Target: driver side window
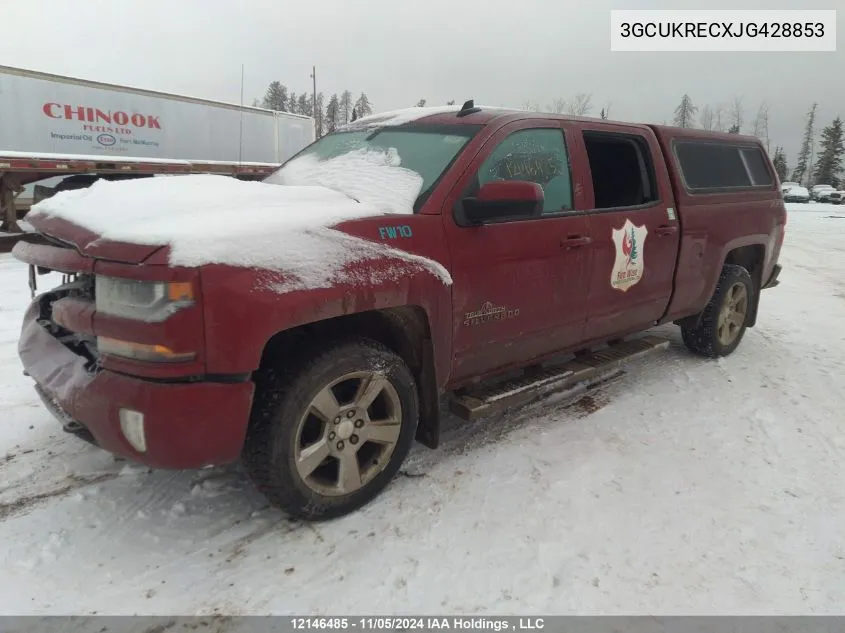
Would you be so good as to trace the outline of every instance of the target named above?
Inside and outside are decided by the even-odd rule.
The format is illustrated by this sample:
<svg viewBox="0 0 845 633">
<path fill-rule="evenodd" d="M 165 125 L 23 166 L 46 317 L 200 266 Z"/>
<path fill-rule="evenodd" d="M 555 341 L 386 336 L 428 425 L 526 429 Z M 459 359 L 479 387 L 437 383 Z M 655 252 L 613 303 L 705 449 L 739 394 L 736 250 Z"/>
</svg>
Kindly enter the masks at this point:
<svg viewBox="0 0 845 633">
<path fill-rule="evenodd" d="M 477 174 L 477 187 L 496 180 L 512 180 L 529 181 L 539 184 L 543 187 L 545 199 L 543 213 L 552 214 L 573 209 L 573 204 L 569 158 L 563 133 L 560 129 L 533 128 L 515 132 L 503 140 L 484 161 Z"/>
</svg>

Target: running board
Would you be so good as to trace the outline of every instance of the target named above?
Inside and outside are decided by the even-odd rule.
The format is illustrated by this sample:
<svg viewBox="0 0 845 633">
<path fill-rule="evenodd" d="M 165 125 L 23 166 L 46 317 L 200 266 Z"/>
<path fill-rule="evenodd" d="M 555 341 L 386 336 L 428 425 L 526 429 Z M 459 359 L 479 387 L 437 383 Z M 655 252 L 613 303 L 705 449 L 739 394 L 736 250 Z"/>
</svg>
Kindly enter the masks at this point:
<svg viewBox="0 0 845 633">
<path fill-rule="evenodd" d="M 539 393 L 564 390 L 579 387 L 588 388 L 618 376 L 621 372 L 620 368 L 623 364 L 668 347 L 669 341 L 659 337 L 647 336 L 642 338 L 618 342 L 607 347 L 586 353 L 558 366 L 529 371 L 517 378 L 493 385 L 470 387 L 452 395 L 449 404 L 450 411 L 460 418 L 470 421 L 525 403 L 537 397 Z"/>
</svg>

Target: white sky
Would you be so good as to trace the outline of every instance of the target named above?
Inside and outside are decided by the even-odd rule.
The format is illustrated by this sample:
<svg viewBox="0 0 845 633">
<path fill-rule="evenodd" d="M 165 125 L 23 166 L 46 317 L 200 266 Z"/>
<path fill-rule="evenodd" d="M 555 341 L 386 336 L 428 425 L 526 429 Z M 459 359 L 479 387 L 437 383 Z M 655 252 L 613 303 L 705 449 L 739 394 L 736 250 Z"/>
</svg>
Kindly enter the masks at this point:
<svg viewBox="0 0 845 633">
<path fill-rule="evenodd" d="M 745 0 L 740 7 L 727 0 L 656 2 L 649 0 L 523 0 L 507 2 L 500 0 L 318 0 L 297 3 L 285 0 L 0 0 L 4 30 L 0 40 L 0 60 L 7 65 L 235 102 L 239 101 L 241 63 L 245 65 L 245 103 L 262 95 L 269 81 L 277 79 L 298 93 L 311 90 L 311 65 L 317 66 L 318 90 L 328 95 L 348 89 L 356 95 L 365 90 L 377 111 L 413 105 L 422 97 L 431 105 L 474 98 L 478 103 L 519 106 L 528 99 L 544 105 L 580 93 L 592 93 L 597 110 L 610 101 L 612 118 L 652 122 L 671 121 L 674 108 L 687 91 L 696 105 L 729 103 L 736 94 L 744 97 L 748 127 L 762 99 L 770 103 L 771 143 L 786 146 L 791 167 L 800 142 L 804 116 L 814 100 L 818 102 L 819 128 L 845 112 L 845 49 L 840 39 L 838 53 L 610 53 L 609 48 L 609 9 L 688 8 L 798 9 L 799 0 Z M 819 0 L 811 8 L 837 8 L 845 15 L 845 0 Z"/>
</svg>

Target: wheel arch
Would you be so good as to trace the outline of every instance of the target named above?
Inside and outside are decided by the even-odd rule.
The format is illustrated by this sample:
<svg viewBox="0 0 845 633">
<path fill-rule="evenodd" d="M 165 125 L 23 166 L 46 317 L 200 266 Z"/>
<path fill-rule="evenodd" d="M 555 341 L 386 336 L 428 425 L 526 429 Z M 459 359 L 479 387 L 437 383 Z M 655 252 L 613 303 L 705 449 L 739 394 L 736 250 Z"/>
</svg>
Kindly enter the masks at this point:
<svg viewBox="0 0 845 633">
<path fill-rule="evenodd" d="M 431 334 L 431 326 L 427 312 L 420 306 L 405 306 L 371 310 L 353 314 L 338 316 L 279 331 L 270 337 L 262 350 L 259 371 L 284 362 L 286 358 L 306 353 L 309 346 L 323 343 L 363 337 L 377 341 L 398 355 L 407 364 L 417 384 L 420 407 L 420 417 L 416 435 L 416 440 L 431 448 L 437 448 L 439 441 L 440 418 L 439 413 L 439 391 L 436 373 L 434 344 Z"/>
<path fill-rule="evenodd" d="M 705 297 L 708 302 L 715 289 L 722 271 L 726 265 L 736 265 L 741 266 L 749 272 L 754 285 L 754 290 L 747 327 L 754 327 L 756 323 L 762 284 L 762 276 L 766 260 L 766 246 L 762 243 L 756 241 L 751 243 L 736 245 L 725 252 L 720 268 L 716 272 L 714 281 Z M 678 325 L 685 328 L 694 328 L 699 326 L 705 308 L 703 307 L 699 312 L 674 322 Z"/>
</svg>

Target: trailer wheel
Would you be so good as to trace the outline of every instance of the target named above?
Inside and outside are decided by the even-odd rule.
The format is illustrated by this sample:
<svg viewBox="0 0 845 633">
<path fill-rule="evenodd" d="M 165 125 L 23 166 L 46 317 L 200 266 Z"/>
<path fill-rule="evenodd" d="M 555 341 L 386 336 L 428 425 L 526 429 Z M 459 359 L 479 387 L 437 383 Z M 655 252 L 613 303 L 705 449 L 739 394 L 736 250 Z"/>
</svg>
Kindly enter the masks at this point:
<svg viewBox="0 0 845 633">
<path fill-rule="evenodd" d="M 307 357 L 303 362 L 287 362 L 287 370 L 268 369 L 256 381 L 258 388 L 243 456 L 248 473 L 261 492 L 273 503 L 291 516 L 308 520 L 325 520 L 345 515 L 368 503 L 390 482 L 406 457 L 413 442 L 419 415 L 418 394 L 413 376 L 401 358 L 382 345 L 367 338 L 333 345 Z"/>
<path fill-rule="evenodd" d="M 720 276 L 716 289 L 710 301 L 705 308 L 698 326 L 694 328 L 682 328 L 682 338 L 688 349 L 697 354 L 709 357 L 719 357 L 729 355 L 738 347 L 745 333 L 753 297 L 754 285 L 749 273 L 744 267 L 736 265 L 725 265 Z"/>
</svg>

